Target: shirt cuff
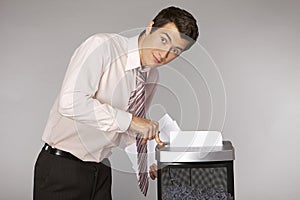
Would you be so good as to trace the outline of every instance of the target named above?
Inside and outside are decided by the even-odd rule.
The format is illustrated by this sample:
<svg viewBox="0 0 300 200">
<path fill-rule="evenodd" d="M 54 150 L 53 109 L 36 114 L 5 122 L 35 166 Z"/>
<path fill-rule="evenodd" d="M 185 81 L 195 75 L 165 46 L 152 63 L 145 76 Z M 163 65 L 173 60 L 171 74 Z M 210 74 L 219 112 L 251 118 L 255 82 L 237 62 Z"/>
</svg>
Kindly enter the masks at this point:
<svg viewBox="0 0 300 200">
<path fill-rule="evenodd" d="M 121 131 L 124 132 L 129 128 L 132 118 L 132 114 L 128 112 L 121 110 L 117 109 L 116 118 L 116 122 Z"/>
</svg>

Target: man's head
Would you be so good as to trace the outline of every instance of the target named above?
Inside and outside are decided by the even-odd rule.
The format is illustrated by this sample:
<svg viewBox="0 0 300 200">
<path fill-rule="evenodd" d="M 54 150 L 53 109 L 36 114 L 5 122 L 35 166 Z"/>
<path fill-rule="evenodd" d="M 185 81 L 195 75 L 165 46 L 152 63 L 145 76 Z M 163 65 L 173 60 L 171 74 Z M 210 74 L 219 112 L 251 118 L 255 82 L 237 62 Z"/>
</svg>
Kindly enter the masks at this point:
<svg viewBox="0 0 300 200">
<path fill-rule="evenodd" d="M 184 10 L 176 7 L 169 7 L 160 11 L 156 17 L 149 23 L 145 31 L 141 35 L 139 42 L 140 53 L 141 59 L 141 64 L 144 66 L 156 67 L 162 65 L 167 64 L 178 56 L 184 51 L 190 48 L 194 44 L 197 39 L 199 34 L 197 24 L 195 18 L 191 14 Z"/>
<path fill-rule="evenodd" d="M 159 12 L 157 16 L 153 19 L 153 25 L 154 29 L 151 30 L 153 31 L 158 28 L 162 27 L 168 23 L 174 23 L 178 30 L 182 35 L 181 34 L 182 37 L 190 42 L 188 46 L 187 46 L 185 50 L 189 49 L 194 43 L 197 39 L 199 34 L 198 29 L 197 22 L 195 18 L 188 12 L 184 10 L 177 7 L 172 6 L 164 9 Z"/>
</svg>

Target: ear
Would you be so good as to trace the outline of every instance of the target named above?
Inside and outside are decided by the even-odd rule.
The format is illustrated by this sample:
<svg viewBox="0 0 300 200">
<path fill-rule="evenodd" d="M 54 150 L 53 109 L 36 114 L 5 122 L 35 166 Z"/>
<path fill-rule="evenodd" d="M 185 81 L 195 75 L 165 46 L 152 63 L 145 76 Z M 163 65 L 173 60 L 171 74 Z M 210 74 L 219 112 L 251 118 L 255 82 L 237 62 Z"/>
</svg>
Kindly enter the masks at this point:
<svg viewBox="0 0 300 200">
<path fill-rule="evenodd" d="M 148 35 L 150 34 L 152 27 L 154 23 L 153 21 L 152 21 L 148 23 L 145 34 Z"/>
</svg>

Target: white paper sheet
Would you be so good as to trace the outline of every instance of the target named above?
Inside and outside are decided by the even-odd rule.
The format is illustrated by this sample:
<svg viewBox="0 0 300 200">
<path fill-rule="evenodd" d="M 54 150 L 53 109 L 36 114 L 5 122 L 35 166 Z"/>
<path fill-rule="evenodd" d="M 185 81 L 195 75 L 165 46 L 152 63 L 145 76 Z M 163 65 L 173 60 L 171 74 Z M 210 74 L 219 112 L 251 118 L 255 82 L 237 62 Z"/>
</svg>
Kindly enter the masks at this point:
<svg viewBox="0 0 300 200">
<path fill-rule="evenodd" d="M 168 114 L 165 114 L 158 122 L 159 124 L 160 138 L 162 142 L 166 142 L 169 143 L 170 141 L 170 132 L 173 131 L 180 131 L 180 129 L 176 121 L 171 118 Z M 138 176 L 137 156 L 136 144 L 134 143 L 125 148 L 125 152 L 126 152 L 132 164 L 133 169 L 136 173 Z M 148 152 L 148 168 L 154 163 L 156 163 L 155 158 L 155 148 L 157 144 L 155 140 L 152 140 L 147 142 Z"/>
<path fill-rule="evenodd" d="M 222 136 L 221 132 L 217 131 L 171 131 L 170 134 L 170 138 L 171 142 L 170 143 L 170 147 L 196 147 L 215 146 L 222 146 Z"/>
</svg>

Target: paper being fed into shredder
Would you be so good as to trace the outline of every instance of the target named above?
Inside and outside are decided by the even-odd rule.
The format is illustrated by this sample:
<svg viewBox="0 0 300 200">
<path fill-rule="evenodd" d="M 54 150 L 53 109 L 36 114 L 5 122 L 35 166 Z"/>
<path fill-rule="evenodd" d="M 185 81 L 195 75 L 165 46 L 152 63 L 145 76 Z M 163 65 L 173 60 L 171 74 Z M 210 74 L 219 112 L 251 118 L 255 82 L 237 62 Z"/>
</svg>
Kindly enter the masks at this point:
<svg viewBox="0 0 300 200">
<path fill-rule="evenodd" d="M 171 118 L 167 113 L 158 121 L 159 123 L 160 139 L 166 144 L 170 147 L 198 147 L 213 146 L 215 147 L 222 146 L 222 136 L 220 132 L 216 131 L 182 131 L 179 127 L 176 121 Z M 126 152 L 132 164 L 132 167 L 138 176 L 137 155 L 136 144 L 134 143 L 125 148 L 125 152 Z M 155 140 L 150 140 L 152 141 L 148 141 L 148 166 L 155 162 L 155 150 L 156 144 Z"/>
<path fill-rule="evenodd" d="M 222 146 L 222 136 L 221 132 L 215 131 L 171 131 L 170 134 L 170 147 L 197 147 L 216 146 Z"/>
</svg>

